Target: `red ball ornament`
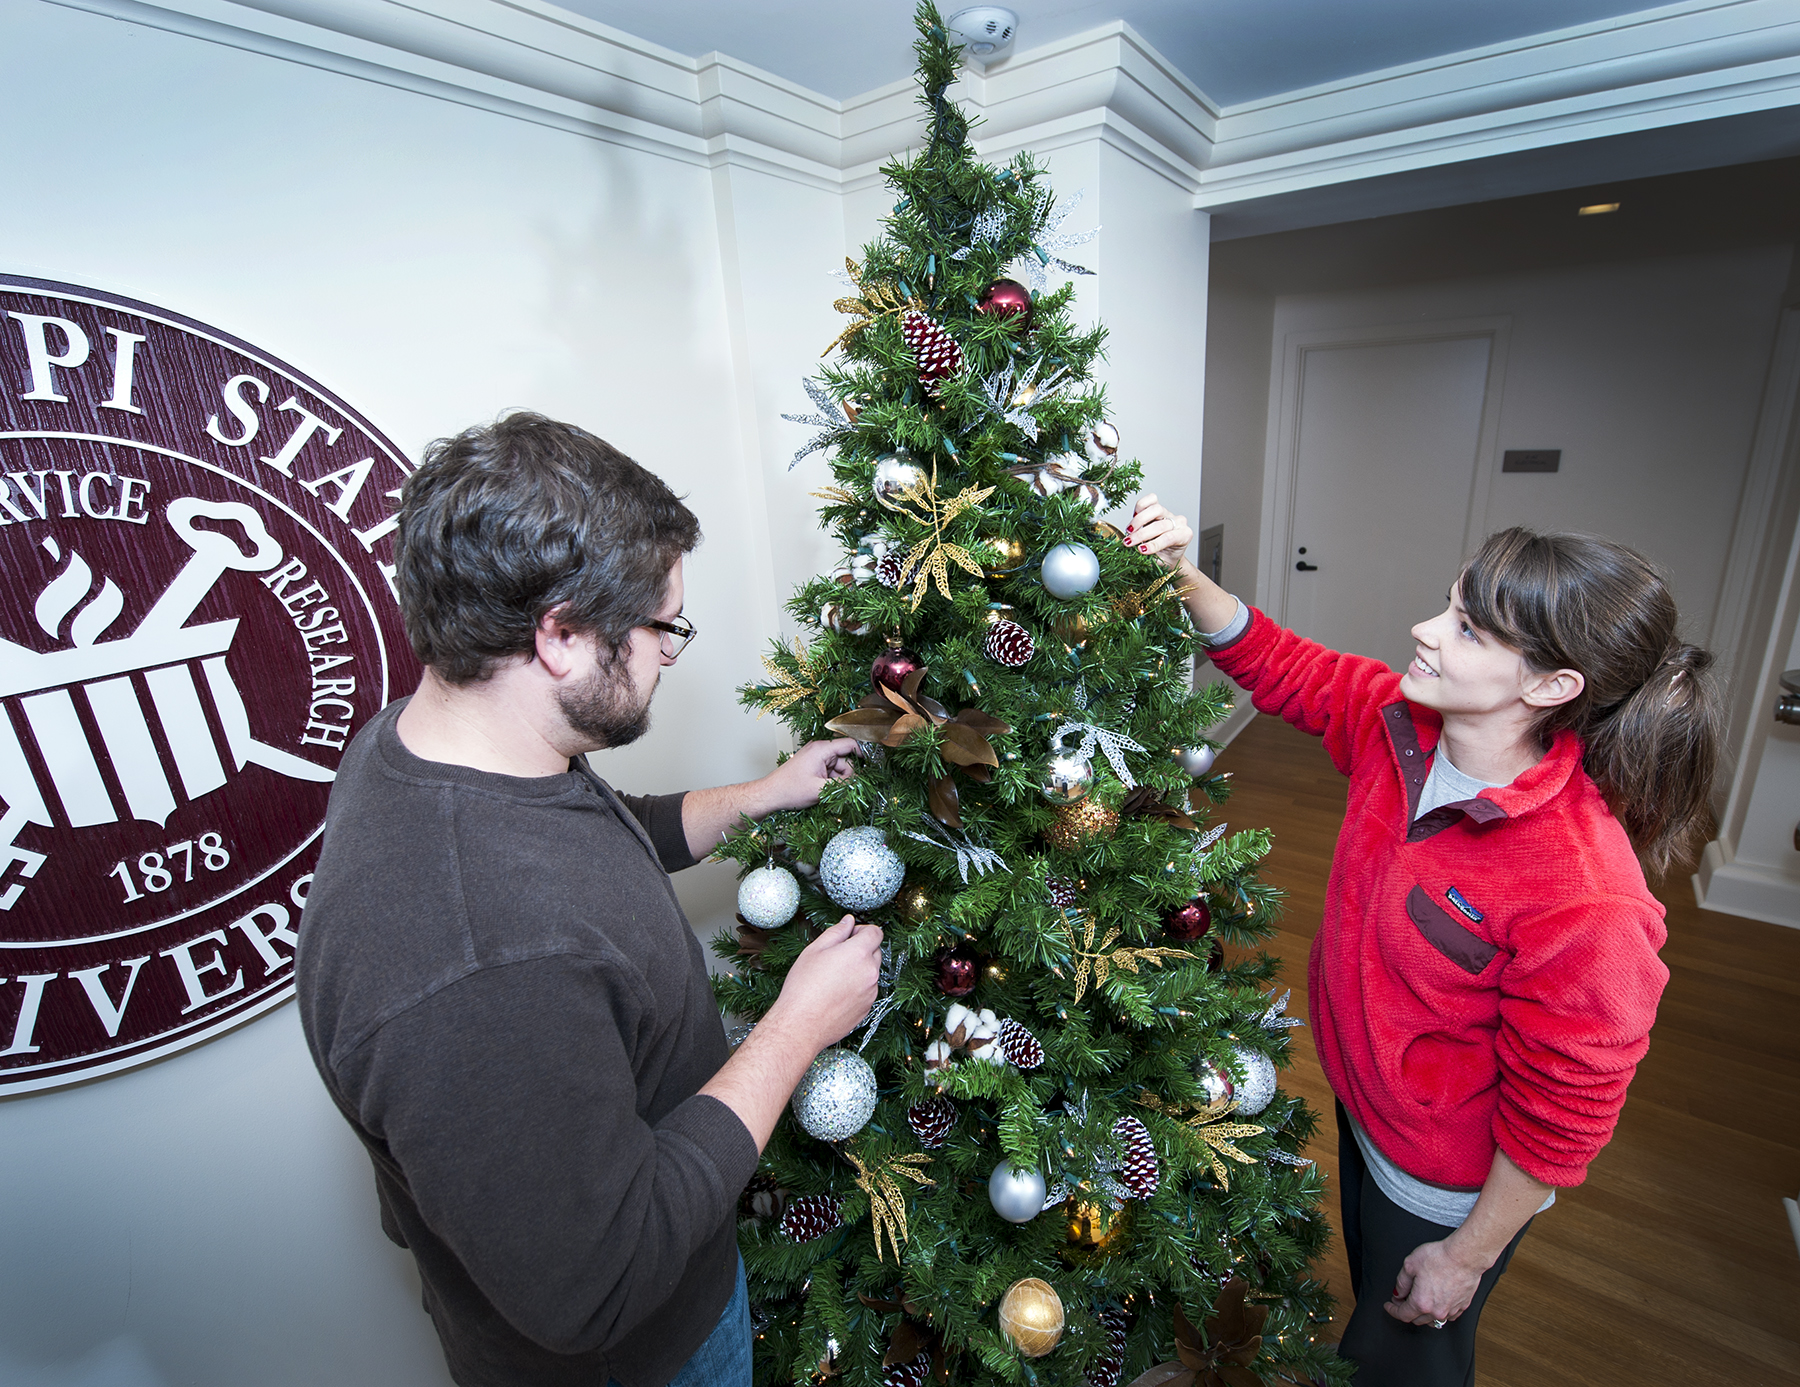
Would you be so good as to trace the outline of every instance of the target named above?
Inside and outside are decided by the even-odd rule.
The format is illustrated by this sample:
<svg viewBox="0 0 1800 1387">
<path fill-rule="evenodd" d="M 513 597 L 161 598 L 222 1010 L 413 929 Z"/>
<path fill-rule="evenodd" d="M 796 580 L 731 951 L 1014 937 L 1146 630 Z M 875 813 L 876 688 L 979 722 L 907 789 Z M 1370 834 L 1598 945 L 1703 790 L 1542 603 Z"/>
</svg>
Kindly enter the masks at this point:
<svg viewBox="0 0 1800 1387">
<path fill-rule="evenodd" d="M 1003 278 L 994 282 L 984 290 L 978 302 L 978 311 L 1005 318 L 1017 318 L 1019 328 L 1029 330 L 1033 309 L 1032 295 L 1025 286 L 1013 280 Z"/>
<path fill-rule="evenodd" d="M 1185 905 L 1165 915 L 1162 922 L 1164 931 L 1169 937 L 1182 942 L 1189 942 L 1200 939 L 1209 931 L 1211 923 L 1210 911 L 1203 898 L 1197 897 Z"/>
<path fill-rule="evenodd" d="M 923 666 L 920 658 L 903 646 L 898 636 L 891 636 L 884 651 L 875 658 L 871 670 L 871 688 L 885 685 L 898 693 L 907 677 Z"/>
<path fill-rule="evenodd" d="M 936 963 L 938 987 L 945 996 L 962 997 L 973 991 L 976 984 L 977 964 L 973 956 L 959 949 L 940 956 Z"/>
</svg>

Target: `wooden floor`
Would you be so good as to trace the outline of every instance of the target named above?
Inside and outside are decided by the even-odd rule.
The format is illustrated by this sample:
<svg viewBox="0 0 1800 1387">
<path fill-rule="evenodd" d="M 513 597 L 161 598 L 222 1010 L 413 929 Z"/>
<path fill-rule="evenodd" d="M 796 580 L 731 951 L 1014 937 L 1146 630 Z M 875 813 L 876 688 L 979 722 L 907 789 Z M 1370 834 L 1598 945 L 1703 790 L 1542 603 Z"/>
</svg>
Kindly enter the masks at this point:
<svg viewBox="0 0 1800 1387">
<path fill-rule="evenodd" d="M 1800 1387 L 1800 1259 L 1779 1199 L 1800 1193 L 1800 931 L 1699 909 L 1686 874 L 1673 874 L 1658 892 L 1668 909 L 1669 940 L 1662 955 L 1672 974 L 1650 1042 L 1613 1141 L 1590 1167 L 1589 1179 L 1537 1219 L 1489 1302 L 1480 1328 L 1476 1381 L 1490 1387 Z M 1268 948 L 1284 960 L 1282 984 L 1295 990 L 1289 1014 L 1306 1017 L 1306 956 L 1320 917 L 1330 859 L 1345 803 L 1344 784 L 1315 740 L 1272 718 L 1258 715 L 1219 758 L 1218 769 L 1233 771 L 1233 796 L 1214 813 L 1237 828 L 1271 826 L 1275 842 L 1263 875 L 1288 893 L 1283 928 Z M 1331 1126 L 1331 1098 L 1306 1029 L 1297 1028 L 1284 1088 L 1305 1095 Z M 1351 1306 L 1342 1246 L 1335 1238 L 1321 1272 L 1341 1304 L 1334 1340 Z M 1330 1172 L 1330 1219 L 1337 1224 L 1335 1134 L 1310 1153 Z"/>
</svg>

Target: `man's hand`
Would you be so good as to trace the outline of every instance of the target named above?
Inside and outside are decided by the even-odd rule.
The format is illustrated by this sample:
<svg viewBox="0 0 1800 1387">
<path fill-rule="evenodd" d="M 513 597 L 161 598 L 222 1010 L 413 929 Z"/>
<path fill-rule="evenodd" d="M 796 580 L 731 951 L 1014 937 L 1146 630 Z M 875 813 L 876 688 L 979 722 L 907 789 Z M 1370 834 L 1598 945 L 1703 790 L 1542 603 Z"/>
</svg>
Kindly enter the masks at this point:
<svg viewBox="0 0 1800 1387">
<path fill-rule="evenodd" d="M 699 1091 L 722 1102 L 737 1115 L 761 1150 L 766 1144 L 783 1107 L 819 1051 L 844 1037 L 867 1015 L 877 997 L 882 931 L 846 915 L 812 942 L 794 962 L 775 1003 L 723 1068 Z"/>
<path fill-rule="evenodd" d="M 763 813 L 809 807 L 817 803 L 824 783 L 849 778 L 855 771 L 854 759 L 859 743 L 849 738 L 808 742 L 758 783 L 762 789 Z"/>
<path fill-rule="evenodd" d="M 847 915 L 815 939 L 793 963 L 768 1019 L 791 1016 L 797 1033 L 810 1037 L 813 1054 L 843 1038 L 866 1017 L 876 1000 L 883 930 L 873 925 L 858 925 L 853 915 Z"/>
<path fill-rule="evenodd" d="M 808 742 L 769 774 L 750 782 L 688 792 L 682 803 L 682 826 L 692 855 L 700 859 L 719 845 L 721 837 L 736 828 L 743 818 L 758 819 L 778 810 L 804 808 L 817 804 L 824 783 L 853 775 L 857 741 L 846 738 Z"/>
</svg>

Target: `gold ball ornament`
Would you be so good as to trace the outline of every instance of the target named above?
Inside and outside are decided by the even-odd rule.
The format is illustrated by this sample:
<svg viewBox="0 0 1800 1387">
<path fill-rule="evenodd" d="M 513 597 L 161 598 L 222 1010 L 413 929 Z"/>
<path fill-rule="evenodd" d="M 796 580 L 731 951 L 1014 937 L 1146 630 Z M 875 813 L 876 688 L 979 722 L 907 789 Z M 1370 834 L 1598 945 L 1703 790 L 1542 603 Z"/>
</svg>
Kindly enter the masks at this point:
<svg viewBox="0 0 1800 1387">
<path fill-rule="evenodd" d="M 1091 842 L 1111 839 L 1117 831 L 1119 820 L 1118 812 L 1091 796 L 1075 804 L 1060 806 L 1051 824 L 1043 835 L 1053 847 L 1065 852 L 1074 852 Z"/>
<path fill-rule="evenodd" d="M 1000 1303 L 998 1319 L 1001 1330 L 1027 1358 L 1043 1357 L 1055 1349 L 1063 1335 L 1065 1320 L 1063 1305 L 1056 1290 L 1046 1281 L 1035 1277 L 1018 1280 L 1007 1290 Z"/>
<path fill-rule="evenodd" d="M 1028 557 L 1028 552 L 1024 542 L 1015 536 L 1000 534 L 984 534 L 979 537 L 981 543 L 996 553 L 998 561 L 986 568 L 986 575 L 991 578 L 1015 571 L 1024 565 Z"/>
<path fill-rule="evenodd" d="M 1114 1210 L 1101 1202 L 1071 1198 L 1063 1205 L 1067 1222 L 1067 1246 L 1063 1253 L 1064 1259 L 1076 1265 L 1088 1266 L 1117 1254 L 1129 1244 L 1131 1236 L 1131 1205 Z"/>
<path fill-rule="evenodd" d="M 929 890 L 921 883 L 906 883 L 893 902 L 894 911 L 909 924 L 920 924 L 930 918 L 935 908 L 934 900 Z"/>
</svg>

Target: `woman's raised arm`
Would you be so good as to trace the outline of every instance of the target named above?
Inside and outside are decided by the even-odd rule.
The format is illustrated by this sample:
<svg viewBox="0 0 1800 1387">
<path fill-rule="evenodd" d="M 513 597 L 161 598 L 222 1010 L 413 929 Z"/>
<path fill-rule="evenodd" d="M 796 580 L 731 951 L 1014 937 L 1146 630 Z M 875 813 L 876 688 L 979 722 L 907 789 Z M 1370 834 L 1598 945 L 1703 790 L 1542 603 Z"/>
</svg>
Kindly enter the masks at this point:
<svg viewBox="0 0 1800 1387">
<path fill-rule="evenodd" d="M 1221 632 L 1232 620 L 1237 610 L 1237 599 L 1199 571 L 1186 557 L 1186 550 L 1194 535 L 1186 517 L 1172 514 L 1153 494 L 1147 493 L 1139 497 L 1133 517 L 1125 536 L 1125 542 L 1154 557 L 1178 573 L 1185 606 L 1201 632 Z"/>
</svg>

